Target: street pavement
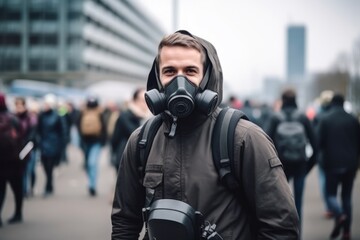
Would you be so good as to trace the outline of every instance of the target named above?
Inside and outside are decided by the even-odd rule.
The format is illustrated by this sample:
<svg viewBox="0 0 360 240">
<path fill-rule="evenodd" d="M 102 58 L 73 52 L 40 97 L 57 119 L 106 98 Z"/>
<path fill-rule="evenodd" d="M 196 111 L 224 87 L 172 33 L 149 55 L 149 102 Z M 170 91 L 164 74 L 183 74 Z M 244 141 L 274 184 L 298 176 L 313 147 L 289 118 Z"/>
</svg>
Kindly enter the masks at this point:
<svg viewBox="0 0 360 240">
<path fill-rule="evenodd" d="M 42 195 L 44 187 L 44 173 L 41 164 L 36 164 L 37 180 L 35 188 L 35 196 L 24 201 L 23 216 L 24 220 L 23 223 L 10 225 L 6 223 L 13 213 L 14 207 L 12 191 L 8 188 L 2 214 L 3 226 L 0 230 L 0 240 L 109 240 L 111 237 L 111 222 L 110 218 L 111 210 L 111 204 L 115 183 L 115 170 L 109 163 L 108 152 L 108 148 L 104 148 L 101 156 L 98 187 L 98 195 L 90 198 L 87 187 L 87 178 L 83 166 L 83 156 L 81 151 L 73 145 L 70 145 L 68 149 L 69 162 L 56 169 L 54 178 L 55 190 L 55 194 L 45 199 Z M 303 215 L 303 240 L 325 240 L 330 238 L 328 237 L 333 226 L 333 221 L 325 219 L 322 214 L 324 210 L 319 191 L 317 168 L 313 168 L 306 181 L 306 186 L 304 198 Z M 360 240 L 360 181 L 358 176 L 354 187 L 353 204 L 353 215 L 352 240 Z"/>
</svg>

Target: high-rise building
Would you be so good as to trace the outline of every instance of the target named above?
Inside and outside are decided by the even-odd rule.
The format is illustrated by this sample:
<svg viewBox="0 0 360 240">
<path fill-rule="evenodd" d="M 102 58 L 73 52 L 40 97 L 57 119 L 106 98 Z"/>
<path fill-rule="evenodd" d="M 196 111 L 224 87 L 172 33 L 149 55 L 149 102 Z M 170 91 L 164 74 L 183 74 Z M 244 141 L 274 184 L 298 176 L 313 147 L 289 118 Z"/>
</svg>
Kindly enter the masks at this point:
<svg viewBox="0 0 360 240">
<path fill-rule="evenodd" d="M 17 78 L 38 79 L 64 83 L 72 85 L 83 85 L 91 82 L 107 79 L 134 82 L 145 82 L 150 68 L 157 51 L 157 44 L 164 34 L 163 30 L 148 16 L 142 11 L 141 7 L 131 0 L 0 0 L 0 79 L 5 81 Z"/>
<path fill-rule="evenodd" d="M 306 73 L 306 29 L 304 26 L 300 26 L 289 26 L 287 29 L 287 81 L 292 82 L 300 82 L 304 80 Z"/>
</svg>

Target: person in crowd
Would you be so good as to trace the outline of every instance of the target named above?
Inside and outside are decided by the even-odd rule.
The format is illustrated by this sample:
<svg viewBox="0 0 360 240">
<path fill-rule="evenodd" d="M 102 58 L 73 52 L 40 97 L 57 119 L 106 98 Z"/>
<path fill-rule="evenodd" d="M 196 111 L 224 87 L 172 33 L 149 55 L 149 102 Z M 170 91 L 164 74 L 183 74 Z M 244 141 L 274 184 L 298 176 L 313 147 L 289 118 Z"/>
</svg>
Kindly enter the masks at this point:
<svg viewBox="0 0 360 240">
<path fill-rule="evenodd" d="M 331 109 L 324 115 L 320 119 L 318 125 L 318 133 L 319 149 L 323 152 L 322 165 L 325 172 L 326 194 L 328 198 L 330 211 L 334 214 L 334 227 L 330 235 L 331 239 L 335 239 L 342 232 L 342 239 L 345 240 L 351 239 L 352 205 L 352 193 L 354 181 L 359 164 L 360 150 L 360 125 L 356 117 L 348 113 L 344 109 L 344 97 L 340 94 L 334 94 L 331 103 Z M 341 195 L 342 205 L 339 204 L 337 197 L 339 187 L 341 187 Z"/>
<path fill-rule="evenodd" d="M 19 153 L 21 149 L 21 138 L 23 131 L 21 125 L 16 116 L 8 111 L 5 95 L 0 92 L 0 228 L 3 225 L 1 217 L 2 208 L 4 203 L 6 191 L 6 183 L 8 182 L 14 194 L 15 206 L 15 212 L 12 218 L 9 219 L 8 223 L 18 223 L 22 221 L 23 193 L 23 177 L 24 165 L 19 158 Z"/>
<path fill-rule="evenodd" d="M 120 161 L 126 144 L 132 132 L 142 124 L 142 122 L 150 117 L 150 112 L 146 104 L 145 99 L 145 88 L 137 88 L 133 94 L 132 100 L 128 104 L 127 110 L 123 111 L 117 120 L 115 126 L 114 132 L 112 136 L 111 142 L 112 152 L 112 163 L 117 172 L 119 165 Z"/>
<path fill-rule="evenodd" d="M 80 115 L 80 111 L 79 109 L 74 102 L 70 101 L 66 101 L 67 111 L 68 112 L 67 116 L 67 120 L 70 125 L 70 143 L 78 147 L 80 147 L 80 143 L 78 125 L 78 120 Z"/>
<path fill-rule="evenodd" d="M 115 129 L 116 122 L 120 115 L 120 108 L 118 104 L 114 101 L 112 100 L 107 102 L 106 107 L 104 111 L 105 120 L 107 127 L 107 142 L 110 143 L 110 147 L 111 146 L 111 142 Z"/>
<path fill-rule="evenodd" d="M 259 108 L 260 112 L 260 116 L 257 121 L 258 127 L 259 125 L 262 129 L 266 129 L 267 124 L 269 123 L 270 119 L 273 114 L 273 111 L 271 107 L 266 103 L 262 103 Z"/>
<path fill-rule="evenodd" d="M 302 217 L 302 210 L 303 194 L 305 186 L 305 179 L 307 174 L 316 162 L 316 157 L 317 151 L 315 135 L 313 127 L 311 123 L 304 113 L 299 111 L 296 102 L 296 92 L 292 89 L 285 89 L 282 94 L 281 98 L 282 102 L 281 111 L 277 114 L 273 114 L 269 121 L 266 131 L 271 139 L 273 140 L 281 161 L 284 166 L 284 170 L 288 181 L 293 180 L 293 187 L 296 207 L 300 218 Z M 306 145 L 309 144 L 313 150 L 312 155 L 309 159 L 306 154 Z"/>
<path fill-rule="evenodd" d="M 245 99 L 243 107 L 242 106 L 241 111 L 245 113 L 245 114 L 249 119 L 252 122 L 258 125 L 257 119 L 254 114 L 254 107 L 252 101 L 249 99 Z"/>
<path fill-rule="evenodd" d="M 320 190 L 325 207 L 325 210 L 324 217 L 328 219 L 333 217 L 333 213 L 330 210 L 329 202 L 327 196 L 326 197 L 325 178 L 325 174 L 323 164 L 324 163 L 323 156 L 324 158 L 323 152 L 319 150 L 318 153 L 317 164 L 318 162 L 318 173 Z M 317 129 L 322 117 L 327 114 L 331 107 L 331 101 L 334 94 L 334 92 L 330 90 L 326 90 L 321 92 L 319 100 L 319 104 L 320 104 L 316 114 L 313 120 L 313 124 L 316 132 L 318 132 Z"/>
<path fill-rule="evenodd" d="M 229 99 L 228 103 L 229 107 L 236 109 L 241 109 L 243 106 L 243 104 L 240 99 L 239 100 L 236 96 L 232 95 L 229 98 Z"/>
<path fill-rule="evenodd" d="M 250 240 L 255 239 L 299 239 L 299 221 L 291 191 L 275 148 L 265 133 L 257 126 L 249 121 L 240 120 L 237 126 L 234 140 L 235 146 L 234 157 L 242 186 L 239 190 L 247 204 L 238 200 L 236 196 L 238 192 L 229 191 L 219 180 L 219 175 L 214 165 L 211 147 L 211 138 L 212 128 L 221 109 L 218 107 L 222 100 L 223 79 L 220 63 L 215 49 L 211 43 L 186 31 L 182 30 L 164 37 L 158 46 L 158 54 L 150 71 L 147 82 L 147 103 L 152 113 L 159 113 L 163 121 L 154 138 L 143 177 L 138 170 L 137 159 L 137 149 L 140 127 L 132 133 L 124 150 L 118 173 L 112 212 L 112 239 L 137 239 L 143 226 L 142 208 L 159 200 L 166 199 L 178 200 L 189 205 L 195 210 L 201 212 L 206 220 L 216 224 L 216 232 L 224 239 Z M 189 109 L 180 104 L 177 112 L 166 103 L 157 100 L 165 95 L 165 99 L 171 95 L 173 100 L 180 97 L 184 100 L 190 96 L 195 99 L 203 93 L 212 99 L 202 99 Z M 164 239 L 172 239 L 173 234 Z M 150 90 L 152 94 L 149 100 Z M 218 98 L 213 98 L 217 94 Z"/>
<path fill-rule="evenodd" d="M 78 127 L 81 141 L 81 145 L 83 149 L 85 160 L 85 166 L 88 177 L 89 184 L 88 188 L 90 196 L 96 196 L 97 194 L 96 188 L 98 176 L 98 171 L 101 151 L 106 142 L 106 126 L 102 110 L 99 104 L 98 98 L 93 96 L 89 96 L 87 100 L 85 108 L 81 112 L 78 121 Z"/>
<path fill-rule="evenodd" d="M 15 97 L 15 111 L 23 130 L 22 138 L 21 143 L 22 141 L 22 147 L 24 147 L 31 142 L 33 146 L 36 140 L 37 117 L 33 112 L 28 111 L 25 97 Z M 31 182 L 30 177 L 31 179 L 32 170 L 36 162 L 36 153 L 34 149 L 31 150 L 23 161 L 25 166 L 23 180 L 24 178 L 23 186 L 25 196 L 33 196 L 33 186 L 31 186 Z"/>
<path fill-rule="evenodd" d="M 54 168 L 60 161 L 65 143 L 67 134 L 66 131 L 66 125 L 63 118 L 58 114 L 57 107 L 57 99 L 55 95 L 51 94 L 44 95 L 44 103 L 42 111 L 39 113 L 37 129 L 37 145 L 39 149 L 42 163 L 45 172 L 46 178 L 46 183 L 44 193 L 44 197 L 47 197 L 53 194 L 54 190 L 53 177 L 53 172 Z"/>
<path fill-rule="evenodd" d="M 71 132 L 72 122 L 72 118 L 69 111 L 70 111 L 69 107 L 68 102 L 62 100 L 62 101 L 59 102 L 58 113 L 62 118 L 65 125 L 66 133 L 64 144 L 65 144 L 62 151 L 61 157 L 59 163 L 55 164 L 58 166 L 63 163 L 68 163 L 67 148 L 67 147 L 70 143 L 71 139 Z"/>
</svg>

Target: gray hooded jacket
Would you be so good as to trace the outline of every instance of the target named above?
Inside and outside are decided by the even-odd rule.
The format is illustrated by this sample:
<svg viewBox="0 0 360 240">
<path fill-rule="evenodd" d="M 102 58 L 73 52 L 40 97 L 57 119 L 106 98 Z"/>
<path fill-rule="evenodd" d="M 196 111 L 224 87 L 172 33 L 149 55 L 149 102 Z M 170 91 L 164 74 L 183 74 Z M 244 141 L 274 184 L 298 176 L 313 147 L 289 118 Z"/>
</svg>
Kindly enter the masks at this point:
<svg viewBox="0 0 360 240">
<path fill-rule="evenodd" d="M 299 239 L 299 221 L 294 202 L 293 197 L 275 149 L 269 137 L 256 125 L 246 120 L 239 121 L 234 138 L 234 154 L 236 174 L 242 186 L 241 191 L 246 203 L 242 203 L 219 181 L 219 177 L 213 162 L 211 146 L 211 138 L 215 121 L 221 109 L 216 108 L 210 116 L 205 116 L 195 112 L 185 119 L 179 119 L 175 137 L 169 139 L 168 135 L 172 121 L 168 115 L 163 114 L 164 121 L 157 132 L 148 158 L 143 181 L 139 173 L 136 158 L 136 152 L 137 140 L 140 129 L 134 131 L 127 144 L 118 174 L 112 214 L 112 240 L 129 239 L 135 240 L 139 238 L 139 234 L 143 226 L 142 209 L 145 204 L 145 188 L 155 189 L 154 199 L 176 199 L 187 203 L 204 215 L 204 219 L 217 225 L 216 230 L 224 240 L 280 239 Z M 212 68 L 209 80 L 205 88 L 219 93 L 218 106 L 222 98 L 222 71 L 215 48 L 208 42 L 195 36 L 191 35 L 199 41 L 207 51 L 208 59 Z M 148 78 L 148 90 L 155 88 L 161 88 L 156 76 L 156 64 L 154 64 Z"/>
</svg>

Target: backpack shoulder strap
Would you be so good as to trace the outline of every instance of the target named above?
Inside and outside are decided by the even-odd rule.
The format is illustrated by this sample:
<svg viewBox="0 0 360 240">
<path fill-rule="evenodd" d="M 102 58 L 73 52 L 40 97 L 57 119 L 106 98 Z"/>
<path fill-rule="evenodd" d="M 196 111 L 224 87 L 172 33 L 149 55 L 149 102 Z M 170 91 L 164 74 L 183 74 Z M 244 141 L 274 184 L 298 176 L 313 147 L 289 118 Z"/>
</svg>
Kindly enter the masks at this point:
<svg viewBox="0 0 360 240">
<path fill-rule="evenodd" d="M 233 171 L 234 163 L 233 155 L 234 151 L 234 141 L 235 129 L 240 119 L 244 119 L 249 120 L 246 116 L 242 111 L 236 110 L 232 108 L 223 108 L 217 117 L 213 132 L 212 139 L 212 152 L 215 166 L 218 172 L 220 179 L 220 181 L 224 184 L 231 190 L 239 189 L 240 185 L 238 180 Z"/>
<path fill-rule="evenodd" d="M 159 114 L 147 120 L 143 125 L 141 129 L 138 137 L 137 152 L 137 158 L 140 174 L 143 177 L 145 173 L 145 169 L 147 161 L 148 155 L 150 151 L 153 141 L 154 138 L 159 128 L 162 123 L 162 118 L 160 114 Z"/>
</svg>

